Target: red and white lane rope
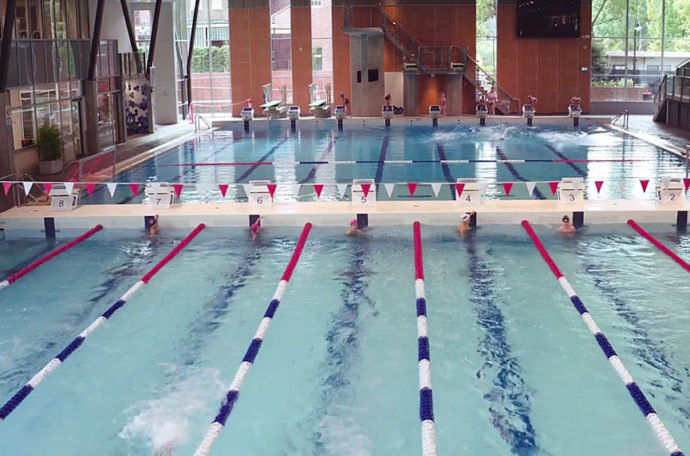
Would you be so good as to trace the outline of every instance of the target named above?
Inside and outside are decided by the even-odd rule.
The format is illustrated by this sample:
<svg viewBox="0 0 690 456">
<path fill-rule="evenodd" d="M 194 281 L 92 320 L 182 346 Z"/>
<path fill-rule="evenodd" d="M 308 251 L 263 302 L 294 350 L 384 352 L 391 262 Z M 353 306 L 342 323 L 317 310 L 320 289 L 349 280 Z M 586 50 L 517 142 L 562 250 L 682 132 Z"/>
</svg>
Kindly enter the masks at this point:
<svg viewBox="0 0 690 456">
<path fill-rule="evenodd" d="M 661 251 L 671 258 L 684 269 L 688 272 L 690 272 L 690 264 L 684 260 L 664 245 L 658 240 L 650 234 L 632 219 L 629 219 L 626 223 L 642 236 L 650 242 Z"/>
<path fill-rule="evenodd" d="M 11 398 L 0 408 L 0 421 L 5 420 L 10 413 L 15 410 L 32 391 L 73 353 L 82 345 L 88 335 L 92 333 L 107 320 L 133 296 L 141 287 L 149 282 L 153 276 L 183 249 L 205 228 L 205 224 L 200 224 L 189 234 L 157 264 L 133 286 L 116 302 L 94 321 L 74 339 L 54 358 L 49 362 L 37 373 Z"/>
<path fill-rule="evenodd" d="M 264 338 L 278 308 L 283 295 L 293 272 L 297 264 L 311 228 L 312 223 L 306 223 L 300 236 L 290 261 L 287 266 L 263 317 L 236 373 L 217 414 L 202 441 L 196 450 L 193 456 L 207 456 L 223 428 L 238 398 L 241 387 L 258 354 Z"/>
<path fill-rule="evenodd" d="M 421 426 L 422 452 L 423 456 L 436 456 L 437 452 L 431 381 L 430 355 L 428 333 L 426 303 L 424 281 L 423 259 L 420 222 L 413 222 L 414 248 L 415 282 L 417 320 L 418 342 L 419 396 L 420 401 L 419 411 Z"/>
<path fill-rule="evenodd" d="M 624 383 L 631 397 L 642 413 L 656 436 L 670 456 L 684 456 L 674 439 L 626 368 L 606 337 L 599 328 L 597 324 L 568 281 L 563 275 L 534 231 L 528 221 L 523 220 L 522 225 L 525 230 L 549 268 L 557 279 L 561 286 L 568 295 L 573 305 L 580 315 L 594 337 L 613 368 Z"/>
<path fill-rule="evenodd" d="M 0 290 L 5 288 L 22 277 L 50 260 L 60 254 L 90 237 L 104 228 L 100 224 L 95 226 L 77 238 L 53 251 L 14 274 L 4 280 L 5 281 L 0 282 Z"/>
</svg>

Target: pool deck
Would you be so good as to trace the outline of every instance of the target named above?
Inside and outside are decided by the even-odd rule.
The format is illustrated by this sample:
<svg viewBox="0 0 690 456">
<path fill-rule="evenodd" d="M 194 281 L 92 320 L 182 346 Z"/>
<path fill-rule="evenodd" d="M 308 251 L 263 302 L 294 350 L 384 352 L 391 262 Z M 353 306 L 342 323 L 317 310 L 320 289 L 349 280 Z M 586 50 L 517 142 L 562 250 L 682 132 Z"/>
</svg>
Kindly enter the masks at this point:
<svg viewBox="0 0 690 456">
<path fill-rule="evenodd" d="M 248 227 L 250 214 L 262 214 L 264 226 L 300 226 L 308 221 L 317 226 L 346 226 L 358 214 L 367 214 L 369 226 L 406 225 L 417 221 L 431 225 L 457 225 L 464 211 L 476 210 L 478 225 L 514 225 L 525 219 L 535 224 L 557 225 L 563 215 L 583 212 L 584 224 L 622 224 L 631 218 L 641 223 L 659 223 L 675 225 L 680 214 L 690 209 L 690 202 L 686 201 L 671 205 L 658 205 L 653 201 L 621 200 L 588 200 L 577 203 L 566 204 L 556 200 L 487 200 L 475 205 L 462 205 L 454 201 L 393 202 L 387 201 L 378 202 L 373 206 L 354 206 L 348 202 L 301 202 L 276 204 L 260 209 L 247 203 L 189 203 L 173 205 L 170 209 L 154 209 L 146 205 L 83 205 L 71 211 L 53 211 L 47 206 L 18 207 L 0 214 L 0 227 L 5 233 L 23 237 L 39 237 L 44 235 L 46 218 L 54 218 L 56 229 L 87 229 L 98 223 L 109 229 L 140 229 L 144 227 L 144 217 L 160 213 L 160 228 L 189 228 L 201 223 L 214 227 Z"/>
</svg>

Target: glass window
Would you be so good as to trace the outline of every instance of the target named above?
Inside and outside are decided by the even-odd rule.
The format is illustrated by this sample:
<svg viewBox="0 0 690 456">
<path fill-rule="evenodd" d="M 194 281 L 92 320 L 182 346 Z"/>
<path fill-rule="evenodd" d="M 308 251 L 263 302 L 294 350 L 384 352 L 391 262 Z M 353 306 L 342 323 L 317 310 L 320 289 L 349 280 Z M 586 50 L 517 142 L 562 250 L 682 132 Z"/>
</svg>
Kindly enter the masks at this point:
<svg viewBox="0 0 690 456">
<path fill-rule="evenodd" d="M 66 11 L 67 31 L 67 38 L 74 39 L 79 38 L 79 23 L 77 14 L 78 12 L 78 0 L 64 0 L 65 7 Z"/>
<path fill-rule="evenodd" d="M 140 10 L 134 10 L 133 14 L 134 18 L 134 24 L 136 39 L 139 40 L 150 40 L 151 34 L 152 18 L 151 11 L 147 9 Z"/>
<path fill-rule="evenodd" d="M 79 12 L 81 21 L 80 26 L 80 38 L 85 39 L 90 39 L 89 15 L 88 0 L 79 0 Z"/>
<path fill-rule="evenodd" d="M 28 20 L 28 12 L 26 2 L 23 0 L 17 0 L 15 11 L 15 37 L 19 39 L 26 39 L 30 38 L 30 30 Z"/>
<path fill-rule="evenodd" d="M 53 7 L 51 0 L 43 0 L 43 16 L 42 20 L 43 26 L 43 39 L 54 39 L 52 16 L 53 17 L 52 11 Z"/>
<path fill-rule="evenodd" d="M 311 0 L 311 6 L 314 7 L 321 7 L 322 5 L 322 0 Z"/>
</svg>

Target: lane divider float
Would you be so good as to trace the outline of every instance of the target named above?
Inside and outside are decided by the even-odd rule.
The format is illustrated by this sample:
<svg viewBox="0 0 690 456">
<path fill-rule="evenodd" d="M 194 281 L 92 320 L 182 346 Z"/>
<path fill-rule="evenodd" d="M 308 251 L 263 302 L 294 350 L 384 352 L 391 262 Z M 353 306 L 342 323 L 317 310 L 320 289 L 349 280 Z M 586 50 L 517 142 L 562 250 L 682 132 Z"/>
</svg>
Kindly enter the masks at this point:
<svg viewBox="0 0 690 456">
<path fill-rule="evenodd" d="M 424 280 L 423 260 L 420 223 L 416 220 L 413 225 L 414 245 L 415 285 L 417 317 L 418 346 L 419 392 L 420 403 L 419 410 L 421 425 L 422 451 L 423 456 L 436 456 L 437 452 L 431 381 L 430 355 L 428 333 L 426 304 Z"/>
<path fill-rule="evenodd" d="M 690 264 L 684 260 L 641 227 L 641 226 L 631 219 L 630 218 L 627 222 L 628 225 L 632 227 L 635 231 L 646 239 L 661 251 L 671 258 L 685 270 L 690 273 Z"/>
<path fill-rule="evenodd" d="M 66 244 L 52 251 L 4 280 L 0 284 L 0 291 L 27 274 L 50 260 L 60 254 L 90 237 L 94 234 L 103 229 L 102 225 L 98 224 L 80 236 Z"/>
<path fill-rule="evenodd" d="M 521 224 L 529 236 L 545 262 L 558 281 L 561 286 L 568 295 L 573 305 L 580 315 L 594 337 L 613 368 L 624 383 L 631 397 L 642 413 L 656 436 L 670 456 L 684 456 L 674 439 L 624 365 L 607 338 L 600 329 L 594 319 L 551 257 L 527 220 L 523 220 Z"/>
<path fill-rule="evenodd" d="M 241 387 L 258 354 L 264 338 L 278 308 L 283 295 L 293 272 L 297 264 L 312 226 L 312 223 L 306 223 L 302 231 L 292 256 L 286 268 L 264 315 L 236 373 L 216 416 L 203 439 L 194 453 L 194 456 L 207 456 L 223 428 L 238 398 Z"/>
<path fill-rule="evenodd" d="M 155 274 L 171 260 L 195 238 L 205 227 L 204 223 L 200 224 L 133 286 L 117 301 L 95 320 L 63 349 L 58 355 L 49 362 L 37 373 L 11 398 L 0 408 L 0 421 L 2 421 L 20 405 L 33 390 L 83 344 L 87 336 L 93 332 L 107 320 L 119 309 L 144 285 L 148 283 Z"/>
</svg>

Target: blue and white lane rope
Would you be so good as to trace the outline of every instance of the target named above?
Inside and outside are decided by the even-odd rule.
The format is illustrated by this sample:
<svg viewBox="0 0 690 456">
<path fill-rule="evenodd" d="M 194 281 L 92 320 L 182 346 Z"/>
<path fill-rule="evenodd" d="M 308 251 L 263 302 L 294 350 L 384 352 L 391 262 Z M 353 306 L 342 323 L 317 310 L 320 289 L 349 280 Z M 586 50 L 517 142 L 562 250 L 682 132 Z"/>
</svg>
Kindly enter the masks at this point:
<svg viewBox="0 0 690 456">
<path fill-rule="evenodd" d="M 437 452 L 431 381 L 430 354 L 429 346 L 424 277 L 420 222 L 413 223 L 414 244 L 415 277 L 418 341 L 418 364 L 420 393 L 419 391 L 420 403 L 419 409 L 421 425 L 422 451 L 423 456 L 436 456 Z"/>
<path fill-rule="evenodd" d="M 278 308 L 286 287 L 297 264 L 311 228 L 312 223 L 306 223 L 299 238 L 297 245 L 263 317 L 236 373 L 217 414 L 202 441 L 195 451 L 194 456 L 207 456 L 223 428 L 237 400 L 243 383 L 258 354 L 264 338 Z"/>
<path fill-rule="evenodd" d="M 5 420 L 9 414 L 13 412 L 33 390 L 83 344 L 86 338 L 114 314 L 121 307 L 164 266 L 182 250 L 195 237 L 206 227 L 203 223 L 199 225 L 132 287 L 116 302 L 111 306 L 74 339 L 54 358 L 49 362 L 36 374 L 11 398 L 0 408 L 0 421 Z"/>
<path fill-rule="evenodd" d="M 523 220 L 521 224 L 551 271 L 555 276 L 561 286 L 568 295 L 573 305 L 580 315 L 601 348 L 611 365 L 624 383 L 630 395 L 644 416 L 656 436 L 670 456 L 684 456 L 674 439 L 628 371 L 606 337 L 599 328 L 594 319 L 588 311 L 567 280 L 563 275 L 534 231 L 528 221 Z"/>
</svg>

